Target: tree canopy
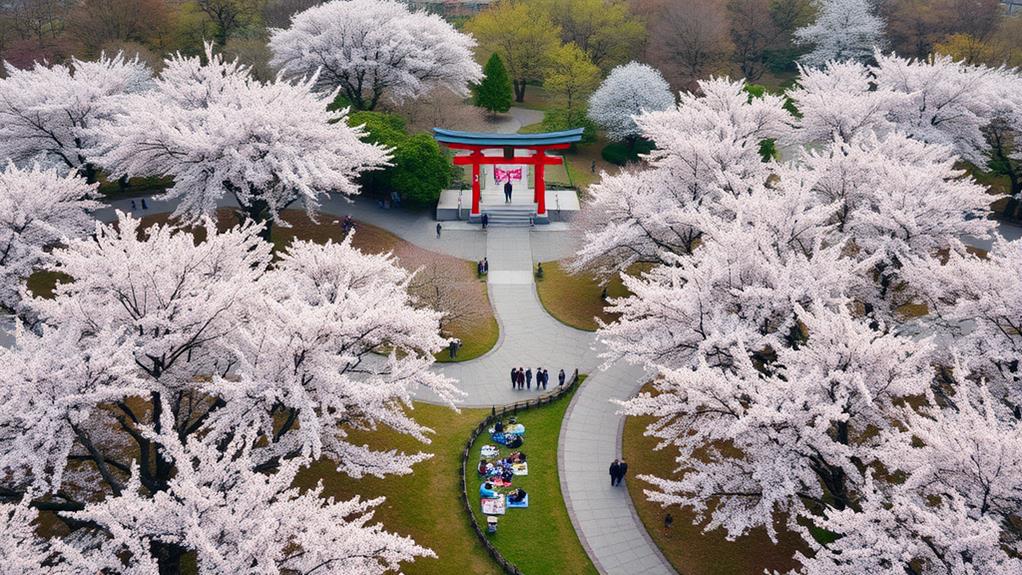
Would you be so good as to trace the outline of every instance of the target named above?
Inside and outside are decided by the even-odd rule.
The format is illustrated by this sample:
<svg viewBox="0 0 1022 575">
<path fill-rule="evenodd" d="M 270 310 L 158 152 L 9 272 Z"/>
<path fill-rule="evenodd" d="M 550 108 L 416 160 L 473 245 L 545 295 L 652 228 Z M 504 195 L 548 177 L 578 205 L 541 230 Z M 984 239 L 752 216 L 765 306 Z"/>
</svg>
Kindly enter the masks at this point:
<svg viewBox="0 0 1022 575">
<path fill-rule="evenodd" d="M 481 80 L 481 69 L 472 57 L 476 43 L 472 37 L 461 33 L 437 15 L 410 11 L 405 4 L 392 0 L 333 0 L 293 15 L 290 28 L 273 30 L 269 43 L 273 56 L 271 63 L 290 75 L 315 76 L 317 86 L 330 90 L 338 88 L 357 109 L 374 110 L 384 96 L 397 103 L 407 99 L 418 99 L 440 86 L 467 97 L 470 84 Z"/>
</svg>

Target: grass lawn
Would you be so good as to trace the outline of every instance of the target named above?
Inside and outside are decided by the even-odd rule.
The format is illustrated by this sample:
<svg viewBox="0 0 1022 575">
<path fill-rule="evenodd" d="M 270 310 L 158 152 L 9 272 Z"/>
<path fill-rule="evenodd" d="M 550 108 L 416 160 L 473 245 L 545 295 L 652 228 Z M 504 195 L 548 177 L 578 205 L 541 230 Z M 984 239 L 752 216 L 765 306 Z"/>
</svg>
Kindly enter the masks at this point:
<svg viewBox="0 0 1022 575">
<path fill-rule="evenodd" d="M 614 314 L 607 313 L 604 309 L 605 303 L 601 296 L 603 290 L 592 275 L 585 273 L 572 275 L 566 272 L 559 261 L 543 262 L 544 277 L 536 280 L 537 293 L 542 304 L 549 314 L 566 325 L 582 330 L 595 331 L 598 326 L 596 318 L 609 323 L 617 318 Z M 622 297 L 628 295 L 619 277 L 614 277 L 607 286 L 609 297 Z"/>
<path fill-rule="evenodd" d="M 672 476 L 676 465 L 674 458 L 676 453 L 669 448 L 654 452 L 658 440 L 643 435 L 644 430 L 654 419 L 650 417 L 628 417 L 625 424 L 622 449 L 624 457 L 629 463 L 629 475 L 633 478 L 627 482 L 628 490 L 639 516 L 653 540 L 678 572 L 687 575 L 742 575 L 776 570 L 783 573 L 797 566 L 792 556 L 802 543 L 799 536 L 779 530 L 779 544 L 773 544 L 762 528 L 732 542 L 726 540 L 724 531 L 720 529 L 707 533 L 702 533 L 702 526 L 692 525 L 692 512 L 674 507 L 665 509 L 647 500 L 642 491 L 650 485 L 634 477 L 644 473 L 665 477 Z M 669 532 L 665 531 L 663 524 L 666 511 L 672 514 L 674 521 Z"/>
<path fill-rule="evenodd" d="M 487 415 L 487 409 L 462 410 L 459 414 L 445 407 L 416 403 L 413 415 L 418 422 L 437 430 L 430 445 L 422 445 L 414 439 L 388 430 L 354 433 L 355 443 L 408 452 L 426 451 L 435 454 L 433 458 L 415 466 L 413 475 L 397 477 L 354 479 L 336 472 L 333 465 L 325 461 L 318 462 L 302 472 L 295 482 L 301 487 L 311 487 L 321 480 L 324 486 L 323 496 L 348 499 L 357 495 L 365 498 L 386 497 L 386 501 L 379 507 L 375 518 L 390 531 L 410 536 L 419 544 L 433 550 L 437 555 L 437 559 L 423 558 L 405 566 L 402 571 L 407 575 L 424 574 L 490 575 L 499 571 L 478 541 L 462 509 L 459 497 L 459 478 L 460 456 L 465 440 L 477 423 Z"/>
<path fill-rule="evenodd" d="M 27 290 L 34 296 L 49 299 L 53 298 L 57 282 L 66 282 L 71 278 L 63 273 L 44 270 L 36 270 L 28 279 L 26 283 Z"/>
<path fill-rule="evenodd" d="M 116 180 L 110 181 L 100 175 L 98 191 L 107 199 L 122 199 L 146 196 L 163 192 L 173 184 L 173 179 L 169 177 L 163 178 L 154 177 L 148 178 L 133 178 L 128 181 L 126 186 L 123 189 Z"/>
<path fill-rule="evenodd" d="M 529 494 L 529 508 L 508 509 L 504 516 L 499 516 L 497 534 L 486 534 L 499 551 L 526 575 L 554 574 L 565 575 L 589 574 L 596 575 L 597 571 L 586 554 L 570 521 L 561 492 L 557 463 L 557 449 L 560 429 L 564 414 L 570 402 L 570 395 L 550 405 L 522 412 L 517 417 L 526 429 L 525 441 L 520 450 L 528 456 L 529 475 L 514 477 L 513 486 L 523 488 Z M 480 509 L 479 485 L 483 482 L 472 469 L 479 461 L 480 448 L 491 441 L 484 433 L 473 444 L 469 460 L 467 483 L 469 491 L 469 500 L 474 507 L 479 525 L 485 530 L 485 518 Z M 502 457 L 511 451 L 502 447 Z M 512 488 L 501 488 L 505 493 Z"/>
</svg>

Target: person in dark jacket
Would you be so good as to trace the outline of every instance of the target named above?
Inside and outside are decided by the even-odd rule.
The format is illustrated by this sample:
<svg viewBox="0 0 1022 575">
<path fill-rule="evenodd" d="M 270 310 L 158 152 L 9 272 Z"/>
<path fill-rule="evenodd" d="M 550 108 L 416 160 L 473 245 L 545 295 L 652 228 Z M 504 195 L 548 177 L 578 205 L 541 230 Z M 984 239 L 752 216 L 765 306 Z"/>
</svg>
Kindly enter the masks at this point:
<svg viewBox="0 0 1022 575">
<path fill-rule="evenodd" d="M 526 387 L 529 390 L 531 390 L 531 386 L 533 374 L 531 368 L 530 368 L 525 371 Z"/>
<path fill-rule="evenodd" d="M 517 388 L 518 384 L 518 372 L 516 368 L 511 368 L 511 376 L 512 388 L 513 390 Z"/>
<path fill-rule="evenodd" d="M 505 198 L 505 203 L 511 203 L 513 187 L 509 179 L 504 185 L 504 189 L 503 187 Z"/>
<path fill-rule="evenodd" d="M 488 219 L 488 214 L 484 213 L 483 212 L 481 219 L 482 229 L 486 231 L 488 223 L 489 217 Z"/>
<path fill-rule="evenodd" d="M 615 486 L 619 480 L 620 474 L 620 466 L 619 462 L 616 458 L 609 467 L 609 472 L 611 479 L 611 486 Z"/>
<path fill-rule="evenodd" d="M 627 462 L 622 458 L 619 465 L 619 471 L 616 485 L 620 485 L 627 472 L 628 466 Z"/>
<path fill-rule="evenodd" d="M 565 382 L 566 377 L 565 373 L 563 369 L 560 369 L 558 376 L 559 382 L 559 386 L 563 386 Z"/>
</svg>

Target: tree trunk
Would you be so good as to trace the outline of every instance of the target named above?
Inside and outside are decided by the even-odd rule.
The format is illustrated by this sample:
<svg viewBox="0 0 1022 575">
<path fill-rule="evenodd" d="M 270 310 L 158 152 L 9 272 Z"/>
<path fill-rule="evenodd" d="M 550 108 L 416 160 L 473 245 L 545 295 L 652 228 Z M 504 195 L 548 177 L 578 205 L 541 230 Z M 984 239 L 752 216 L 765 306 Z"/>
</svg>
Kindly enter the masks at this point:
<svg viewBox="0 0 1022 575">
<path fill-rule="evenodd" d="M 1002 216 L 1007 219 L 1012 220 L 1017 219 L 1017 214 L 1019 206 L 1019 194 L 1022 193 L 1022 182 L 1017 171 L 1013 166 L 1006 174 L 1009 178 L 1011 186 L 1011 196 L 1006 203 L 1004 210 L 1002 212 Z"/>
<path fill-rule="evenodd" d="M 519 103 L 523 102 L 525 97 L 526 85 L 526 80 L 514 80 L 513 84 L 515 96 L 515 101 Z"/>
</svg>

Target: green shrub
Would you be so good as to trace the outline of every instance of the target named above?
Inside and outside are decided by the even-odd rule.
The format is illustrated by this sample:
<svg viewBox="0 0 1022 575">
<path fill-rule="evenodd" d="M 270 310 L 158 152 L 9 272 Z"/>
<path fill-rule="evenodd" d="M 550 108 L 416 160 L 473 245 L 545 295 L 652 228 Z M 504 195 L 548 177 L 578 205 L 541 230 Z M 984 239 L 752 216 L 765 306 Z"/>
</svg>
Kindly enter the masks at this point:
<svg viewBox="0 0 1022 575">
<path fill-rule="evenodd" d="M 433 137 L 428 134 L 421 133 L 409 137 L 395 149 L 393 162 L 396 166 L 388 170 L 391 174 L 389 181 L 391 188 L 399 192 L 403 200 L 416 205 L 430 205 L 438 200 L 440 192 L 447 187 L 451 180 L 448 160 Z"/>
<path fill-rule="evenodd" d="M 604 147 L 601 153 L 604 160 L 608 162 L 619 166 L 623 166 L 630 162 L 637 161 L 641 154 L 647 154 L 654 149 L 654 145 L 650 141 L 639 139 L 632 146 L 627 142 L 613 142 Z"/>
<path fill-rule="evenodd" d="M 366 190 L 388 197 L 391 191 L 397 191 L 403 201 L 416 205 L 428 205 L 438 200 L 441 191 L 449 185 L 452 175 L 448 159 L 434 139 L 428 134 L 409 135 L 406 131 L 404 120 L 397 115 L 379 112 L 360 111 L 349 115 L 348 121 L 351 126 L 362 125 L 366 133 L 365 140 L 391 148 L 391 165 L 383 169 L 368 172 L 362 175 L 361 182 Z"/>
</svg>

